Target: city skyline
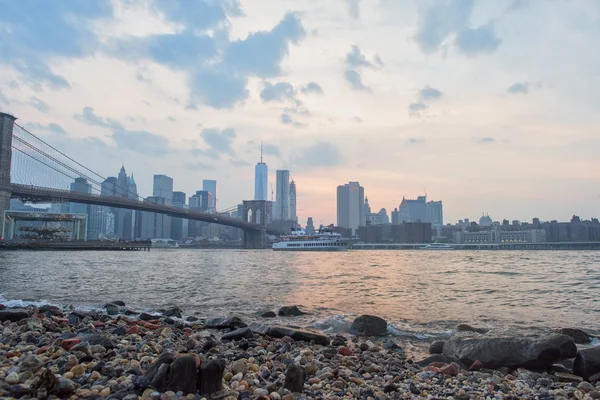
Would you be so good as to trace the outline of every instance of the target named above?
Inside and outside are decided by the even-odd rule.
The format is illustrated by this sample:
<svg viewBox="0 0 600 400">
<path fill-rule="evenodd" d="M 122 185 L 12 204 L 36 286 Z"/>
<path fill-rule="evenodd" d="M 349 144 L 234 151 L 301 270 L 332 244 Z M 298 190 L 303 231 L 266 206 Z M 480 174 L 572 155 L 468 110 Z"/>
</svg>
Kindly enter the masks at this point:
<svg viewBox="0 0 600 400">
<path fill-rule="evenodd" d="M 187 16 L 190 3 L 200 8 L 204 2 L 183 2 L 183 13 L 169 8 L 170 2 L 113 2 L 99 9 L 92 3 L 72 10 L 69 3 L 56 3 L 43 18 L 68 40 L 55 42 L 35 26 L 44 26 L 27 7 L 36 3 L 10 2 L 10 12 L 0 15 L 0 22 L 9 28 L 0 43 L 6 50 L 0 78 L 0 110 L 14 114 L 24 126 L 105 176 L 113 175 L 114 166 L 124 162 L 135 175 L 140 194 L 151 195 L 153 174 L 165 174 L 175 179 L 175 189 L 194 194 L 201 179 L 217 179 L 219 209 L 253 198 L 255 166 L 261 140 L 270 170 L 287 169 L 301 187 L 297 201 L 299 222 L 313 216 L 315 224 L 335 221 L 337 184 L 357 179 L 365 188 L 374 210 L 397 207 L 402 197 L 415 198 L 427 190 L 432 198 L 444 200 L 445 221 L 477 217 L 483 212 L 509 219 L 528 220 L 532 218 L 567 220 L 574 214 L 595 217 L 600 205 L 599 117 L 594 106 L 600 102 L 599 56 L 587 50 L 597 44 L 600 9 L 595 1 L 582 1 L 573 6 L 545 2 L 487 1 L 405 2 L 356 2 L 353 9 L 344 1 L 322 4 L 300 1 L 241 1 L 238 9 L 217 9 L 202 26 Z M 188 57 L 190 44 L 205 44 L 212 60 Z M 435 20 L 446 15 L 450 23 L 438 30 Z M 190 32 L 211 32 L 212 36 L 185 36 Z M 23 61 L 41 68 L 22 69 Z M 265 48 L 259 58 L 254 48 Z"/>
</svg>

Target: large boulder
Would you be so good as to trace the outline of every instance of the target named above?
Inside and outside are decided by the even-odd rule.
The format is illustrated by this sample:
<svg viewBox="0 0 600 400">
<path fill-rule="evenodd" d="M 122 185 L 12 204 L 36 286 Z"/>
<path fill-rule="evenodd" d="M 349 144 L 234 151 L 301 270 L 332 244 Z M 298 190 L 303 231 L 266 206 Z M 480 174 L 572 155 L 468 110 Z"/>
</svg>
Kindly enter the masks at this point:
<svg viewBox="0 0 600 400">
<path fill-rule="evenodd" d="M 229 340 L 227 341 L 240 340 L 246 338 L 252 338 L 253 334 L 250 328 L 246 327 L 244 328 L 240 328 L 230 332 L 224 334 L 221 338 L 221 340 Z"/>
<path fill-rule="evenodd" d="M 443 353 L 446 357 L 453 357 L 459 359 L 464 365 L 471 365 L 477 360 L 481 362 L 485 368 L 498 368 L 503 367 L 516 368 L 520 367 L 532 369 L 549 367 L 556 361 L 574 357 L 577 353 L 577 348 L 572 338 L 565 335 L 552 335 L 547 337 L 537 339 L 524 337 L 476 338 L 467 338 L 456 336 L 447 341 L 444 346 Z"/>
<path fill-rule="evenodd" d="M 233 330 L 241 328 L 247 327 L 247 324 L 242 321 L 240 317 L 222 317 L 220 318 L 215 318 L 211 319 L 206 322 L 205 327 L 211 329 L 233 329 Z"/>
<path fill-rule="evenodd" d="M 294 305 L 295 306 L 284 306 L 279 309 L 278 314 L 280 316 L 297 316 L 304 315 L 305 313 L 301 311 L 298 307 Z"/>
<path fill-rule="evenodd" d="M 168 379 L 167 389 L 176 392 L 182 391 L 185 394 L 193 394 L 196 392 L 197 380 L 197 371 L 196 358 L 191 355 L 187 355 L 175 359 L 173 363 L 171 364 Z"/>
<path fill-rule="evenodd" d="M 27 311 L 23 310 L 1 310 L 0 313 L 0 322 L 10 321 L 12 322 L 16 322 L 29 317 L 29 315 Z"/>
<path fill-rule="evenodd" d="M 203 395 L 209 395 L 222 389 L 223 375 L 226 364 L 225 360 L 221 359 L 215 359 L 208 362 L 202 363 L 198 371 L 197 380 L 197 392 Z"/>
<path fill-rule="evenodd" d="M 287 336 L 297 341 L 303 341 L 308 342 L 313 341 L 317 344 L 328 346 L 330 343 L 330 338 L 322 332 L 312 329 L 293 326 L 268 325 L 255 323 L 250 326 L 252 332 L 272 337 L 273 338 L 282 338 Z"/>
<path fill-rule="evenodd" d="M 366 336 L 383 336 L 387 334 L 387 322 L 383 319 L 379 317 L 370 315 L 361 315 L 354 320 L 349 330 L 351 334 Z"/>
<path fill-rule="evenodd" d="M 432 342 L 429 348 L 429 354 L 442 354 L 444 349 L 445 341 L 438 340 L 433 342 Z"/>
<path fill-rule="evenodd" d="M 594 336 L 590 335 L 586 332 L 580 329 L 576 328 L 562 328 L 557 331 L 557 333 L 569 336 L 574 340 L 576 344 L 587 344 L 591 342 Z"/>
<path fill-rule="evenodd" d="M 81 343 L 89 343 L 89 345 L 99 345 L 109 350 L 111 349 L 115 349 L 117 346 L 111 339 L 100 334 L 86 333 L 77 334 L 76 338 L 80 340 Z"/>
<path fill-rule="evenodd" d="M 600 345 L 592 348 L 581 350 L 577 355 L 574 362 L 573 371 L 575 374 L 581 376 L 585 380 L 589 380 L 594 375 L 600 373 Z"/>
</svg>

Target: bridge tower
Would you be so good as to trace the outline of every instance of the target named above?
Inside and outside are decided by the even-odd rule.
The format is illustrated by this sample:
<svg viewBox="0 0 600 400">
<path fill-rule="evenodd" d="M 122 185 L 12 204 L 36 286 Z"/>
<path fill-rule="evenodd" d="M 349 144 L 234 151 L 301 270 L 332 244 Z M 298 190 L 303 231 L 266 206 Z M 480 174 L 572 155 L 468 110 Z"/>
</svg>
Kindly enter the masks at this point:
<svg viewBox="0 0 600 400">
<path fill-rule="evenodd" d="M 267 202 L 264 200 L 251 200 L 249 201 L 243 201 L 243 205 L 244 213 L 243 212 L 244 221 L 260 224 L 260 229 L 244 230 L 244 249 L 264 249 L 266 242 Z"/>
<path fill-rule="evenodd" d="M 11 193 L 11 169 L 12 149 L 13 125 L 16 118 L 12 115 L 0 112 L 0 222 L 3 223 L 4 211 L 9 210 L 10 206 Z"/>
</svg>

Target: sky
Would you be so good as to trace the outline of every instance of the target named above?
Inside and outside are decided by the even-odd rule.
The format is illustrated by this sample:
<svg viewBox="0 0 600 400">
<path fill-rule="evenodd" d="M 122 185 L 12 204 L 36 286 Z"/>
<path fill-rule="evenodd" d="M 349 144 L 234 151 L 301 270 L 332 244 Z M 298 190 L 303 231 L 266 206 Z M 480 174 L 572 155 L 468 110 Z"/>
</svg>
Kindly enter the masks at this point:
<svg viewBox="0 0 600 400">
<path fill-rule="evenodd" d="M 274 191 L 275 169 L 289 169 L 297 186 L 299 223 L 311 215 L 317 223 L 336 223 L 336 186 L 359 180 L 374 211 L 398 207 L 403 197 L 414 198 L 427 192 L 429 200 L 443 200 L 445 222 L 477 218 L 485 211 L 495 220 L 570 219 L 573 213 L 585 218 L 600 216 L 600 0 L 422 0 L 140 0 L 88 0 L 84 1 L 0 0 L 0 111 L 11 113 L 34 133 L 103 176 L 116 175 L 122 164 L 135 175 L 140 195 L 151 196 L 153 173 L 173 176 L 175 189 L 191 194 L 201 189 L 202 179 L 218 179 L 218 206 L 225 209 L 254 196 L 254 165 L 259 161 L 261 141 Z"/>
</svg>

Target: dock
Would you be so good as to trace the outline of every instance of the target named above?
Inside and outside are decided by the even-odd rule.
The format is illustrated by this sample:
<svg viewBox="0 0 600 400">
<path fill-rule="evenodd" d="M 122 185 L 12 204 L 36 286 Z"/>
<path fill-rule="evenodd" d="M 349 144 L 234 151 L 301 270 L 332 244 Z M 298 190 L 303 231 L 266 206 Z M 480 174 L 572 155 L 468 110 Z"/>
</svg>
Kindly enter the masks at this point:
<svg viewBox="0 0 600 400">
<path fill-rule="evenodd" d="M 150 251 L 151 245 L 150 241 L 130 242 L 102 241 L 0 241 L 0 251 L 5 250 L 49 250 L 72 251 Z"/>
</svg>

